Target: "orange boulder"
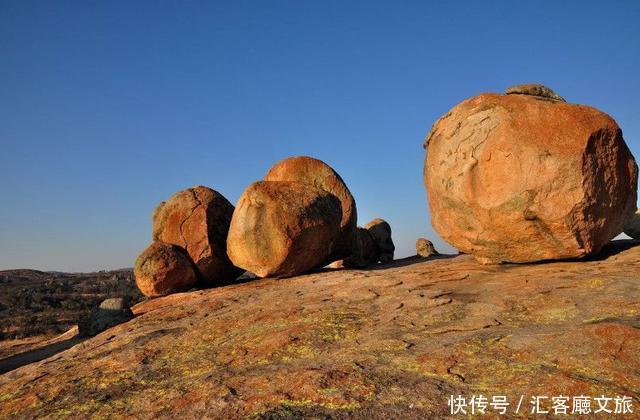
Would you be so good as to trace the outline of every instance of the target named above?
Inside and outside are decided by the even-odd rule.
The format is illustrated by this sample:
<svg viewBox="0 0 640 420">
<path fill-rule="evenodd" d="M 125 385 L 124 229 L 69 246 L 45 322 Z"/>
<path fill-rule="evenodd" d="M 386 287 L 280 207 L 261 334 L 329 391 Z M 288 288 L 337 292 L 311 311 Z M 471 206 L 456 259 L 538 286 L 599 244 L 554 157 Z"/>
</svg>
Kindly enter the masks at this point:
<svg viewBox="0 0 640 420">
<path fill-rule="evenodd" d="M 223 195 L 207 187 L 197 186 L 180 191 L 158 206 L 153 213 L 153 240 L 177 245 L 185 249 L 194 263 L 201 276 L 204 285 L 213 286 L 223 284 L 238 277 L 243 272 L 233 265 L 227 256 L 226 247 L 227 234 L 234 207 Z"/>
<path fill-rule="evenodd" d="M 277 163 L 269 170 L 264 179 L 266 181 L 294 181 L 309 184 L 322 189 L 336 196 L 340 201 L 342 208 L 342 217 L 340 225 L 340 235 L 334 246 L 331 259 L 336 260 L 350 255 L 355 241 L 357 217 L 356 203 L 351 193 L 338 173 L 321 160 L 304 156 L 287 158 Z"/>
<path fill-rule="evenodd" d="M 233 263 L 261 277 L 282 277 L 293 276 L 323 265 L 328 258 L 340 233 L 341 208 L 339 199 L 331 193 L 312 185 L 296 182 L 261 181 L 251 184 L 243 193 L 239 200 L 230 225 L 227 246 L 229 256 Z"/>
<path fill-rule="evenodd" d="M 134 272 L 136 283 L 141 292 L 148 297 L 156 297 L 185 291 L 195 286 L 197 282 L 197 276 L 190 260 L 184 251 L 180 247 L 173 245 L 160 242 L 154 242 L 140 254 L 135 263 Z"/>
<path fill-rule="evenodd" d="M 611 117 L 593 108 L 550 99 L 551 90 L 538 89 L 533 92 L 544 96 L 526 94 L 527 89 L 519 89 L 519 94 L 481 94 L 457 105 L 435 123 L 425 141 L 427 152 L 424 168 L 424 182 L 428 192 L 432 224 L 442 238 L 463 252 L 472 254 L 482 263 L 521 262 L 580 257 L 599 252 L 603 246 L 622 231 L 624 222 L 636 210 L 637 165 L 623 139 L 621 130 Z"/>
</svg>

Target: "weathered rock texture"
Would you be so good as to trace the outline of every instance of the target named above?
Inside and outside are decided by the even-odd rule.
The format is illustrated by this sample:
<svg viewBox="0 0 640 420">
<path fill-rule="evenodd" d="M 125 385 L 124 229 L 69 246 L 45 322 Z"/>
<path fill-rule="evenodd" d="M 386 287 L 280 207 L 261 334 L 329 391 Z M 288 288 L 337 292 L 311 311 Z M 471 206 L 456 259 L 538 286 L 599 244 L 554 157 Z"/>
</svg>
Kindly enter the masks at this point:
<svg viewBox="0 0 640 420">
<path fill-rule="evenodd" d="M 223 195 L 207 187 L 197 186 L 179 192 L 175 194 L 165 202 L 161 203 L 153 212 L 153 240 L 177 245 L 185 249 L 194 263 L 201 277 L 203 285 L 208 286 L 218 285 L 234 280 L 243 272 L 230 262 L 226 252 L 226 242 L 228 230 L 234 207 Z"/>
<path fill-rule="evenodd" d="M 102 310 L 111 311 L 126 311 L 130 310 L 130 304 L 128 303 L 130 300 L 127 296 L 126 298 L 120 297 L 110 298 L 103 300 L 100 304 L 98 308 Z"/>
<path fill-rule="evenodd" d="M 507 395 L 510 417 L 530 416 L 532 396 L 627 396 L 633 399 L 634 414 L 640 406 L 640 247 L 634 247 L 598 261 L 504 266 L 480 266 L 469 256 L 398 261 L 395 267 L 373 270 L 338 270 L 283 280 L 268 279 L 149 300 L 133 307 L 136 317 L 47 360 L 0 375 L 0 418 L 86 417 L 101 418 L 443 418 L 449 415 L 448 396 Z M 519 416 L 514 414 L 520 395 L 524 396 Z M 498 417 L 489 410 L 486 418 Z"/>
<path fill-rule="evenodd" d="M 317 267 L 326 262 L 340 233 L 341 209 L 339 198 L 329 192 L 311 185 L 298 182 L 261 181 L 250 185 L 243 193 L 239 200 L 230 225 L 227 249 L 233 263 L 261 277 L 271 276 L 283 277 L 296 275 Z"/>
<path fill-rule="evenodd" d="M 544 85 L 538 84 L 523 84 L 521 85 L 512 86 L 506 89 L 506 94 L 518 94 L 534 96 L 555 100 L 566 102 L 565 99 L 558 95 L 552 90 Z"/>
<path fill-rule="evenodd" d="M 356 233 L 356 239 L 354 243 L 354 247 L 351 255 L 343 260 L 342 266 L 346 268 L 365 268 L 373 265 L 377 263 L 379 258 L 379 252 L 374 239 L 368 229 L 358 227 Z"/>
<path fill-rule="evenodd" d="M 342 209 L 342 214 L 339 237 L 335 243 L 331 259 L 339 259 L 350 255 L 355 241 L 357 217 L 356 203 L 351 193 L 339 174 L 323 161 L 310 157 L 302 156 L 287 158 L 277 163 L 269 170 L 264 179 L 266 181 L 295 181 L 313 185 L 334 194 L 340 201 Z"/>
<path fill-rule="evenodd" d="M 432 242 L 425 238 L 419 238 L 416 242 L 416 249 L 417 255 L 424 258 L 436 255 L 439 255 L 434 246 Z"/>
<path fill-rule="evenodd" d="M 611 239 L 622 232 L 624 220 L 636 209 L 637 166 L 623 139 L 621 131 L 612 118 L 594 108 L 557 101 L 546 101 L 530 95 L 483 94 L 462 102 L 435 123 L 425 141 L 427 152 L 424 169 L 424 182 L 428 191 L 432 224 L 442 238 L 465 253 L 471 253 L 484 262 L 520 262 L 579 257 L 596 253 Z"/>
<path fill-rule="evenodd" d="M 377 218 L 367 223 L 365 227 L 371 234 L 375 242 L 378 249 L 378 258 L 381 263 L 387 263 L 393 261 L 395 249 L 395 246 L 392 240 L 392 232 L 389 223 L 380 218 Z"/>
<path fill-rule="evenodd" d="M 185 291 L 195 286 L 197 282 L 197 275 L 190 260 L 184 251 L 179 246 L 158 242 L 154 242 L 140 254 L 135 263 L 134 272 L 136 283 L 141 292 L 148 297 L 152 297 L 161 296 L 173 293 Z"/>
<path fill-rule="evenodd" d="M 634 239 L 640 239 L 640 210 L 638 210 L 626 220 L 624 228 L 624 233 L 630 237 Z"/>
</svg>

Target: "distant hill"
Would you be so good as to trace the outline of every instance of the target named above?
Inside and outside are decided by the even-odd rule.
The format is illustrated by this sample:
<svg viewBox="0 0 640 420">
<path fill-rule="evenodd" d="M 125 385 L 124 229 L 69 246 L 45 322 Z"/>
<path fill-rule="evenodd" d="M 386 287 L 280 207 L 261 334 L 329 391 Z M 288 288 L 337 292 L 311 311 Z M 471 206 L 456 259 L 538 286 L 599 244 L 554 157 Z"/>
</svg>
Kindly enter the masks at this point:
<svg viewBox="0 0 640 420">
<path fill-rule="evenodd" d="M 46 278 L 50 278 L 51 274 L 46 272 L 30 269 L 13 269 L 9 270 L 4 270 L 0 271 L 0 279 L 5 278 L 10 278 L 17 281 L 22 280 L 40 280 Z"/>
<path fill-rule="evenodd" d="M 75 273 L 47 272 L 29 269 L 0 270 L 0 340 L 15 339 L 37 336 L 48 337 L 64 331 L 76 324 L 78 319 L 94 308 L 103 300 L 110 297 L 129 296 L 134 303 L 141 300 L 142 296 L 135 285 L 132 269 L 122 269 L 89 273 Z"/>
</svg>

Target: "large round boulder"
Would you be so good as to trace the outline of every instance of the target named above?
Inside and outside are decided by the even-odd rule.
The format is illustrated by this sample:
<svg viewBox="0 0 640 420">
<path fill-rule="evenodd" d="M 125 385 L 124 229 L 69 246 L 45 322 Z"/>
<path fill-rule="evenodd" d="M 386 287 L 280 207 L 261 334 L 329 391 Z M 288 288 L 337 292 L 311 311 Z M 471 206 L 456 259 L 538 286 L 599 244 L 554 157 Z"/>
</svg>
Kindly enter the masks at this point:
<svg viewBox="0 0 640 420">
<path fill-rule="evenodd" d="M 294 181 L 309 184 L 329 192 L 336 196 L 340 201 L 342 208 L 342 216 L 340 226 L 340 235 L 334 246 L 330 259 L 336 260 L 350 255 L 353 248 L 356 234 L 357 212 L 354 198 L 339 174 L 323 161 L 308 156 L 300 156 L 285 159 L 275 164 L 268 172 L 264 178 L 265 181 Z"/>
<path fill-rule="evenodd" d="M 389 223 L 380 218 L 376 218 L 365 225 L 365 228 L 369 231 L 375 242 L 378 250 L 378 258 L 380 262 L 385 263 L 393 261 L 395 248 L 392 238 L 392 232 Z"/>
<path fill-rule="evenodd" d="M 177 246 L 160 242 L 154 242 L 139 255 L 135 262 L 134 270 L 135 280 L 138 287 L 145 296 L 154 297 L 185 291 L 195 286 L 198 279 L 192 263 L 184 250 Z"/>
<path fill-rule="evenodd" d="M 233 205 L 221 194 L 208 187 L 196 186 L 178 192 L 157 207 L 153 213 L 153 240 L 176 245 L 185 249 L 197 268 L 204 286 L 210 286 L 221 285 L 238 277 L 243 272 L 233 265 L 227 256 L 226 242 L 229 226 L 234 209 Z"/>
<path fill-rule="evenodd" d="M 336 196 L 329 192 L 311 185 L 298 182 L 261 181 L 251 184 L 243 193 L 239 200 L 231 222 L 227 244 L 228 253 L 234 264 L 261 277 L 285 277 L 300 274 L 324 264 L 327 260 L 340 233 L 341 209 L 340 202 Z"/>
<path fill-rule="evenodd" d="M 580 257 L 596 253 L 610 240 L 622 232 L 624 222 L 636 208 L 637 165 L 623 139 L 621 130 L 611 117 L 591 107 L 566 103 L 550 89 L 528 88 L 509 89 L 510 94 L 483 94 L 464 101 L 449 111 L 434 124 L 425 141 L 427 152 L 424 168 L 424 182 L 428 192 L 432 224 L 441 237 L 464 253 L 472 254 L 482 263 L 523 262 Z"/>
</svg>

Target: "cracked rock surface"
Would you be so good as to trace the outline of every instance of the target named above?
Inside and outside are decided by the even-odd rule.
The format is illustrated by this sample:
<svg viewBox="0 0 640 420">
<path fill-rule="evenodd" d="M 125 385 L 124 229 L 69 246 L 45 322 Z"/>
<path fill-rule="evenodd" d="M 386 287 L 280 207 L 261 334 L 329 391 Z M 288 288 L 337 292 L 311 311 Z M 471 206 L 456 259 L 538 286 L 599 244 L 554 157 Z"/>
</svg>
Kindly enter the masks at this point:
<svg viewBox="0 0 640 420">
<path fill-rule="evenodd" d="M 623 231 L 624 222 L 636 209 L 638 168 L 623 138 L 621 130 L 612 118 L 594 108 L 557 101 L 544 101 L 528 94 L 481 94 L 457 105 L 434 124 L 425 141 L 427 152 L 424 167 L 424 183 L 428 191 L 431 222 L 442 238 L 464 253 L 472 254 L 483 263 L 530 262 L 551 259 L 574 258 L 596 253 L 609 241 Z"/>
<path fill-rule="evenodd" d="M 283 280 L 269 279 L 153 299 L 132 307 L 136 317 L 49 359 L 0 375 L 0 418 L 73 417 L 199 418 L 282 417 L 430 418 L 447 416 L 449 395 L 507 395 L 511 400 L 530 395 L 624 395 L 632 398 L 636 408 L 640 403 L 640 241 L 617 241 L 605 249 L 600 260 L 556 262 L 531 265 L 481 266 L 469 255 L 406 259 L 369 270 L 330 270 Z"/>
<path fill-rule="evenodd" d="M 153 213 L 153 240 L 179 246 L 184 248 L 197 268 L 204 286 L 215 286 L 226 283 L 235 279 L 243 272 L 232 264 L 227 255 L 226 240 L 234 207 L 223 195 L 210 188 L 202 186 L 196 186 L 178 192 L 157 207 Z"/>
</svg>

